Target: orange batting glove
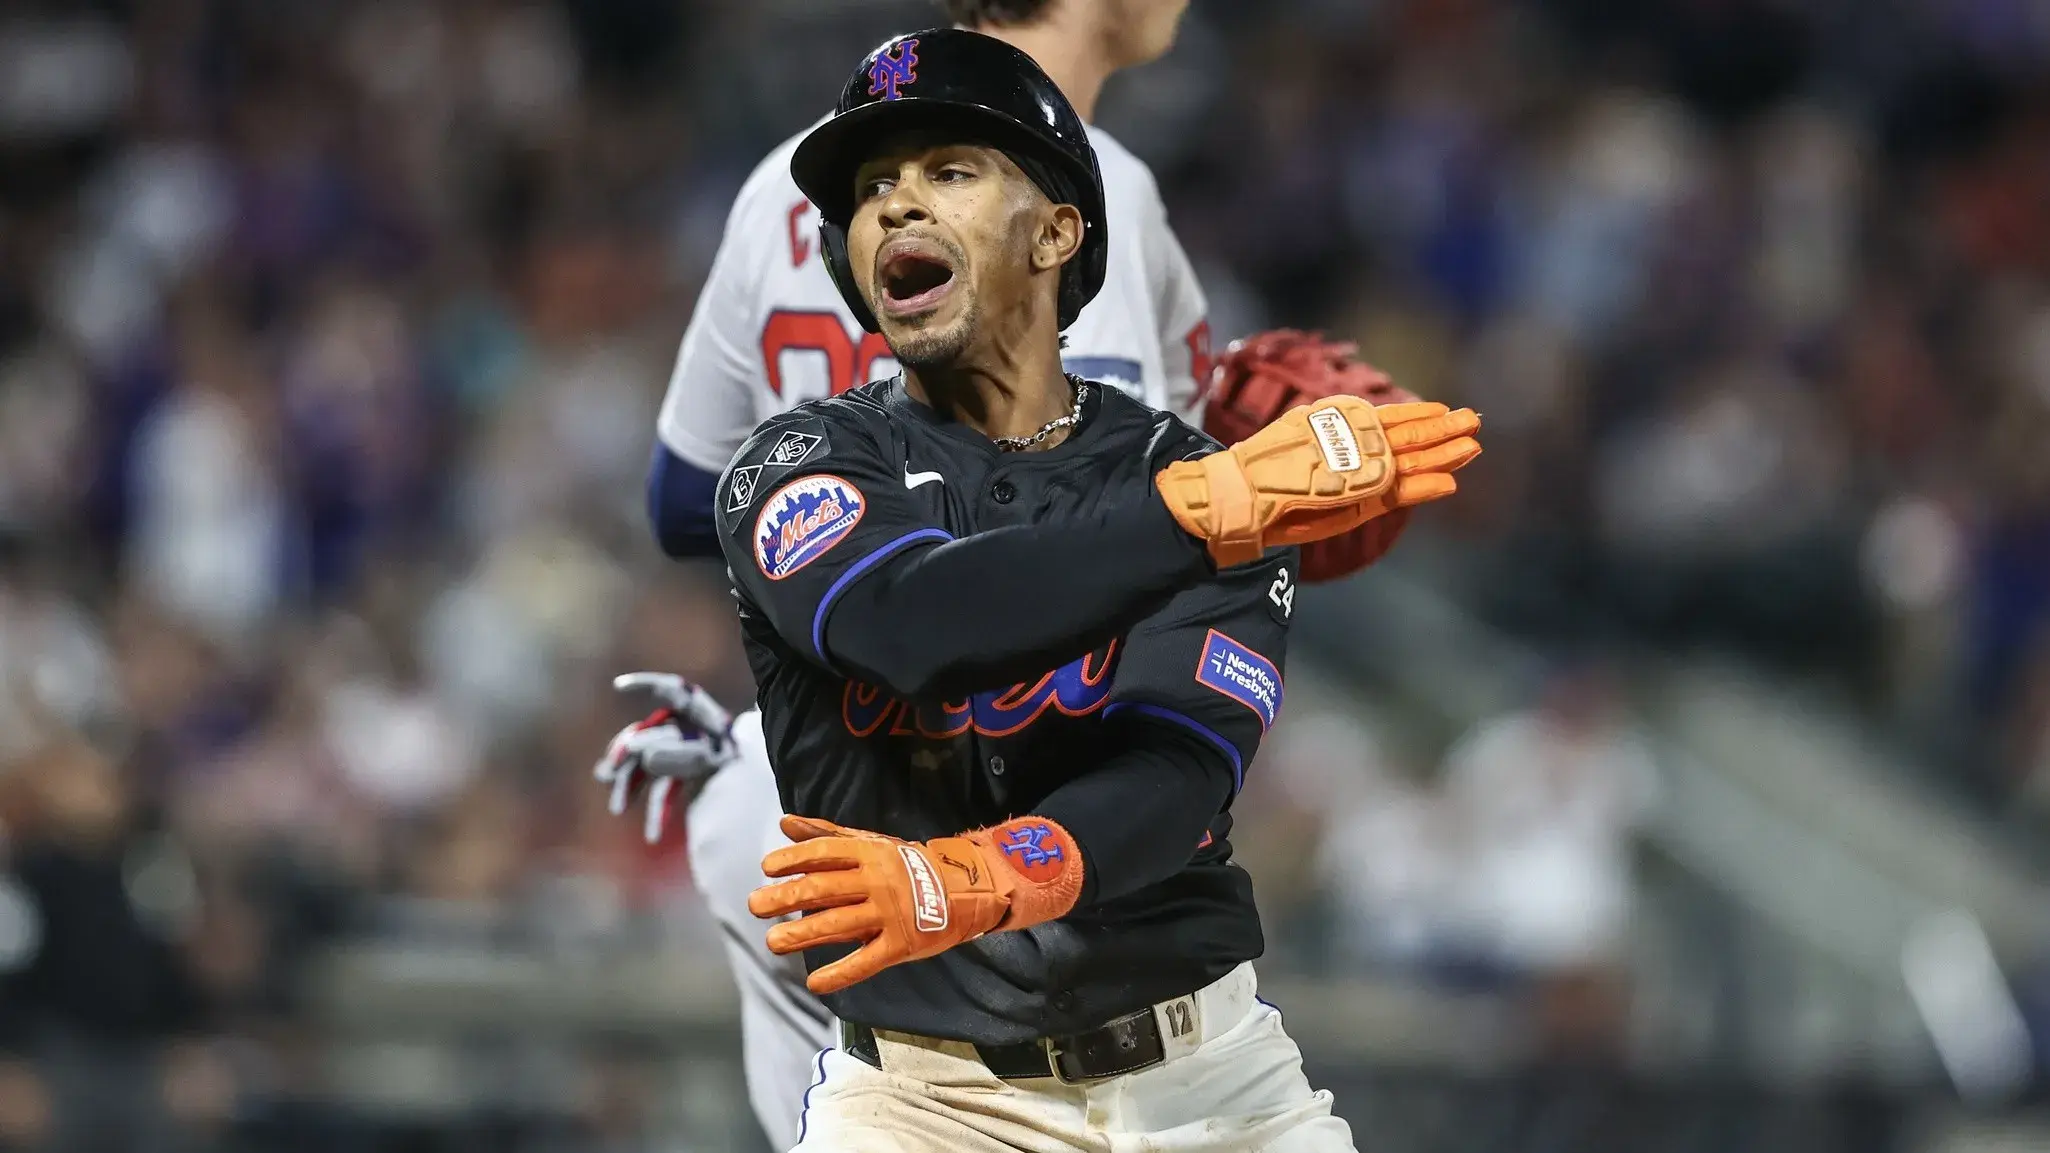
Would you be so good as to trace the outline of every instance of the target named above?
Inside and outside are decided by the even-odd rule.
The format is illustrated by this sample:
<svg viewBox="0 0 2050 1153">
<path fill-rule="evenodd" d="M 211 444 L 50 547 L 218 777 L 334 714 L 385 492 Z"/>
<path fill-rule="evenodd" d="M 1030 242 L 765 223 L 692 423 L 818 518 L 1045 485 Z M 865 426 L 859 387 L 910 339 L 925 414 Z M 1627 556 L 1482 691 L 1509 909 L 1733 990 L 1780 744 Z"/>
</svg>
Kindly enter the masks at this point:
<svg viewBox="0 0 2050 1153">
<path fill-rule="evenodd" d="M 808 975 L 807 986 L 815 994 L 833 993 L 866 979 L 891 966 L 929 957 L 993 931 L 1023 928 L 1064 916 L 1080 897 L 1084 865 L 1074 840 L 1058 823 L 1037 816 L 1018 817 L 985 829 L 919 843 L 810 818 L 785 815 L 779 827 L 795 844 L 773 851 L 762 861 L 765 876 L 804 876 L 754 890 L 748 907 L 756 917 L 773 918 L 800 911 L 808 915 L 772 926 L 766 937 L 771 952 L 783 955 L 823 945 L 863 942 L 855 952 Z"/>
<path fill-rule="evenodd" d="M 1478 414 L 1427 402 L 1374 405 L 1359 397 L 1339 396 L 1292 409 L 1239 444 L 1200 459 L 1174 463 L 1156 474 L 1155 485 L 1182 529 L 1204 541 L 1219 568 L 1253 562 L 1269 547 L 1309 543 L 1344 533 L 1380 515 L 1450 495 L 1457 490 L 1452 473 L 1480 454 Z"/>
</svg>

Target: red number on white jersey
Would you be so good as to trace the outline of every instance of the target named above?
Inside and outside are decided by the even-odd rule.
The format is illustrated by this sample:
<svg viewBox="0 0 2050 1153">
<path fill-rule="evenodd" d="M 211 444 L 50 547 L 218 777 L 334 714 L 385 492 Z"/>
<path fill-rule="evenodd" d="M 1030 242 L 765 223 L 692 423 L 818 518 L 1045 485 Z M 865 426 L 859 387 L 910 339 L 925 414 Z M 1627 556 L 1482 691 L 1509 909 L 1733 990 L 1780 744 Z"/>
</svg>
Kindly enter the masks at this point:
<svg viewBox="0 0 2050 1153">
<path fill-rule="evenodd" d="M 779 310 L 771 314 L 763 329 L 761 348 L 771 390 L 788 405 L 827 395 L 838 395 L 873 379 L 877 361 L 891 358 L 890 348 L 880 334 L 863 332 L 858 343 L 850 336 L 838 314 L 824 311 Z"/>
<path fill-rule="evenodd" d="M 801 199 L 788 211 L 787 220 L 792 262 L 792 267 L 802 267 L 812 252 L 813 232 L 806 215 L 811 206 L 808 200 Z"/>
</svg>

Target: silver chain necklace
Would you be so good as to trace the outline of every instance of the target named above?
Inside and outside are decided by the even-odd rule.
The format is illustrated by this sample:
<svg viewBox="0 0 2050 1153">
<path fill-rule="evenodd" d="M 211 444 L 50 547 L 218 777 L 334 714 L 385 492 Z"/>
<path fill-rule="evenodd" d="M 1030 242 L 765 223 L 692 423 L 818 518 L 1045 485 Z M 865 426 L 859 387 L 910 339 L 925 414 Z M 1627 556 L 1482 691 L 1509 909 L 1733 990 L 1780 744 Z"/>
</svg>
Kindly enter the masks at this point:
<svg viewBox="0 0 2050 1153">
<path fill-rule="evenodd" d="M 1046 423 L 1036 432 L 1026 436 L 992 438 L 992 443 L 1002 451 L 1015 452 L 1031 449 L 1044 441 L 1055 432 L 1078 425 L 1081 419 L 1088 386 L 1086 381 L 1069 374 L 1067 378 L 1073 389 L 1073 406 L 1069 413 Z"/>
</svg>

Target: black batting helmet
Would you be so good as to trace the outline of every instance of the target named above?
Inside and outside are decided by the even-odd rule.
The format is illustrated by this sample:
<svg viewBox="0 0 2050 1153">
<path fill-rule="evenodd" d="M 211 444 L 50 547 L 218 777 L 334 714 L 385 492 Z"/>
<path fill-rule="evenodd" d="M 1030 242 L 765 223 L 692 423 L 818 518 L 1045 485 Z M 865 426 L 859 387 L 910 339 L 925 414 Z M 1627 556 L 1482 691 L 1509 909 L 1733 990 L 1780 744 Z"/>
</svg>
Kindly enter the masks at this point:
<svg viewBox="0 0 2050 1153">
<path fill-rule="evenodd" d="M 854 205 L 853 175 L 883 134 L 920 127 L 960 132 L 963 139 L 995 146 L 1013 160 L 1053 202 L 1075 205 L 1083 215 L 1086 228 L 1080 251 L 1063 267 L 1059 290 L 1059 326 L 1065 330 L 1103 286 L 1108 252 L 1103 188 L 1098 164 L 1085 126 L 1064 95 L 1029 56 L 998 39 L 963 30 L 940 27 L 887 40 L 864 59 L 843 90 L 835 114 L 804 137 L 793 154 L 790 172 L 819 214 L 824 261 L 844 299 L 867 330 L 880 331 L 877 322 L 855 286 L 845 240 Z"/>
</svg>

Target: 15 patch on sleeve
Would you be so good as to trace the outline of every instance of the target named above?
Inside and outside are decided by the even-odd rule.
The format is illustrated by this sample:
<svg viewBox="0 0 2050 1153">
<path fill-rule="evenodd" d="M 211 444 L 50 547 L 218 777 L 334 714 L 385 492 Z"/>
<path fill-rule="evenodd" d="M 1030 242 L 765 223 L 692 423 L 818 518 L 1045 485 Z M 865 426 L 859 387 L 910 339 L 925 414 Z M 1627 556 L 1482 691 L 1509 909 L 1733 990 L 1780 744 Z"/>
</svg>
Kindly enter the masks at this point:
<svg viewBox="0 0 2050 1153">
<path fill-rule="evenodd" d="M 866 498 L 854 484 L 837 475 L 822 474 L 803 477 L 785 484 L 766 499 L 755 523 L 753 542 L 758 568 L 771 580 L 782 580 L 816 560 L 851 533 L 865 513 Z"/>
<path fill-rule="evenodd" d="M 1272 661 L 1223 633 L 1211 628 L 1194 676 L 1197 682 L 1243 704 L 1260 717 L 1263 731 L 1276 720 L 1283 696 L 1283 681 L 1280 670 Z"/>
</svg>

